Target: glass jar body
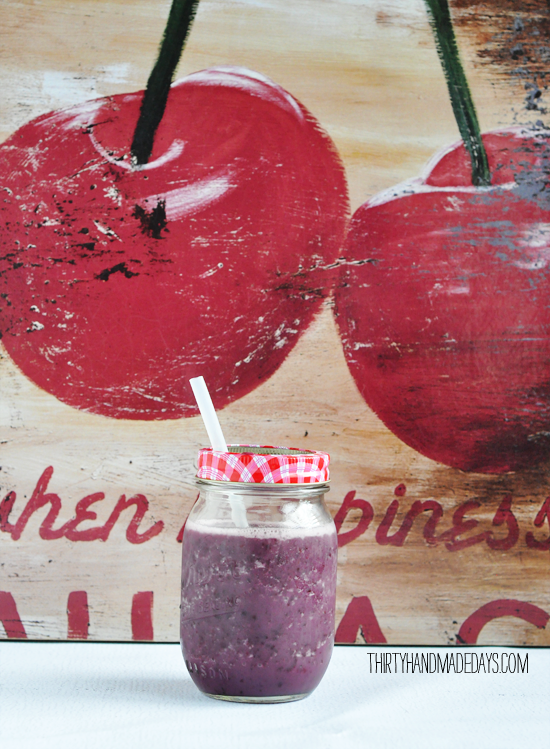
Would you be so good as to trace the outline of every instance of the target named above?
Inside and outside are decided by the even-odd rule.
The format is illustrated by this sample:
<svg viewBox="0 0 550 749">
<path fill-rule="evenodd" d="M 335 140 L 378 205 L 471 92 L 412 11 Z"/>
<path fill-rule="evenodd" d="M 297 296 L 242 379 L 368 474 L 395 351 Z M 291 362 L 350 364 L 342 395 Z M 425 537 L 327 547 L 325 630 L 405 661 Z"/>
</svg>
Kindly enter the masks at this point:
<svg viewBox="0 0 550 749">
<path fill-rule="evenodd" d="M 281 702 L 301 699 L 313 691 L 325 673 L 333 649 L 336 587 L 337 541 L 335 526 L 324 502 L 325 485 L 265 485 L 199 481 L 201 493 L 186 523 L 182 546 L 181 647 L 188 670 L 199 689 L 210 696 L 231 701 L 256 702 Z"/>
</svg>

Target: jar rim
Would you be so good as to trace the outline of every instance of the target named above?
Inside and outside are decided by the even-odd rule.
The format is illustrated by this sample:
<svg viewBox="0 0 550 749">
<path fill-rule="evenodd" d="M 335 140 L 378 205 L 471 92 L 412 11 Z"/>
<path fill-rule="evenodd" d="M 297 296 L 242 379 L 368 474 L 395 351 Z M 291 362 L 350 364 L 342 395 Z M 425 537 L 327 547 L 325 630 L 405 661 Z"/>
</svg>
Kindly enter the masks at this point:
<svg viewBox="0 0 550 749">
<path fill-rule="evenodd" d="M 238 488 L 239 491 L 250 493 L 277 491 L 284 490 L 303 493 L 322 493 L 330 491 L 330 479 L 324 482 L 320 482 L 300 483 L 302 482 L 291 483 L 277 482 L 279 483 L 242 482 L 223 480 L 215 480 L 196 477 L 195 484 L 217 489 L 225 489 Z"/>
</svg>

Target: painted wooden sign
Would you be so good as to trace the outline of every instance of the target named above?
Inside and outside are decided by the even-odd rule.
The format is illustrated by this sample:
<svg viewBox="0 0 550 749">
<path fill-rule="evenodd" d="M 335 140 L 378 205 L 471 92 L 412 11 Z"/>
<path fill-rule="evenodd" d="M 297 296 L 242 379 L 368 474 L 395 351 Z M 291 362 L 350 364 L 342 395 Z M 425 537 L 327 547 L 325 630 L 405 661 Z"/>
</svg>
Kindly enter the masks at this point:
<svg viewBox="0 0 550 749">
<path fill-rule="evenodd" d="M 230 442 L 287 445 L 325 450 L 332 456 L 329 502 L 339 533 L 338 642 L 350 643 L 548 645 L 550 521 L 550 320 L 547 296 L 550 251 L 545 59 L 550 30 L 547 4 L 453 2 L 424 0 L 256 3 L 252 0 L 185 2 L 11 2 L 0 7 L 4 95 L 0 111 L 0 332 L 0 638 L 177 641 L 181 531 L 196 496 L 194 460 L 206 437 L 187 379 L 204 374 Z"/>
</svg>

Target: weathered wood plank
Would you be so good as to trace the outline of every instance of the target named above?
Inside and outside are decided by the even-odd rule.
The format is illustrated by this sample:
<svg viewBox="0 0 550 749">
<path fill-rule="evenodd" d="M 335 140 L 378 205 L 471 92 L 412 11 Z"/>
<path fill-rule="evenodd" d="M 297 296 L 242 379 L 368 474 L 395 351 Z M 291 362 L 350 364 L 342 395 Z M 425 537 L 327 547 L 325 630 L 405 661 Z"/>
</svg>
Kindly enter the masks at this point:
<svg viewBox="0 0 550 749">
<path fill-rule="evenodd" d="M 454 644 L 462 624 L 480 607 L 497 600 L 520 601 L 550 613 L 548 581 L 548 518 L 535 528 L 534 521 L 550 491 L 547 464 L 521 472 L 497 475 L 467 474 L 427 459 L 396 438 L 364 403 L 349 372 L 329 300 L 278 371 L 250 394 L 226 407 L 219 416 L 230 441 L 291 445 L 327 450 L 332 456 L 332 484 L 327 503 L 335 516 L 350 491 L 372 506 L 373 517 L 363 534 L 340 547 L 337 620 L 342 620 L 352 598 L 368 597 L 381 632 L 389 643 Z M 43 491 L 59 497 L 60 508 L 49 535 L 73 518 L 78 501 L 97 493 L 105 495 L 89 508 L 98 517 L 84 521 L 78 531 L 106 524 L 120 497 L 144 496 L 149 504 L 137 534 L 156 528 L 158 532 L 142 544 L 125 535 L 136 506 L 123 510 L 104 541 L 43 538 L 49 503 L 36 511 L 15 540 L 6 525 L 0 535 L 0 590 L 11 593 L 28 638 L 61 639 L 68 637 L 67 601 L 74 590 L 87 593 L 90 640 L 127 640 L 132 638 L 132 602 L 136 594 L 153 592 L 152 620 L 155 641 L 178 640 L 180 529 L 197 493 L 193 482 L 195 454 L 206 439 L 200 418 L 129 422 L 88 413 L 66 406 L 27 379 L 2 348 L 0 359 L 0 498 L 17 493 L 8 522 L 15 525 L 41 478 Z M 346 168 L 352 210 L 383 189 L 420 174 L 427 159 L 458 136 L 422 2 L 385 3 L 301 2 L 261 4 L 203 0 L 190 41 L 179 67 L 180 76 L 216 64 L 237 64 L 255 69 L 279 82 L 313 112 L 335 141 Z M 0 74 L 3 85 L 0 125 L 2 139 L 39 114 L 98 96 L 137 90 L 145 85 L 170 4 L 105 0 L 22 2 L 6 0 L 0 10 Z M 525 109 L 525 88 L 515 77 L 486 63 L 479 50 L 496 49 L 516 10 L 494 17 L 480 42 L 478 16 L 456 3 L 458 37 L 483 130 L 543 118 L 542 103 L 536 111 Z M 548 631 L 513 615 L 489 622 L 479 636 L 478 643 L 548 645 Z M 399 546 L 390 540 L 415 501 L 436 503 L 442 515 L 431 537 L 422 535 L 430 512 L 420 514 Z M 453 527 L 453 513 L 471 501 L 467 516 L 480 522 L 453 542 L 451 536 L 429 543 Z M 341 527 L 341 535 L 354 529 L 362 516 L 359 509 L 351 509 Z M 386 538 L 383 521 L 395 500 L 399 506 Z M 496 513 L 510 495 L 512 518 L 504 505 L 504 523 L 493 525 Z M 509 548 L 491 548 L 487 540 L 508 539 Z M 459 541 L 483 534 L 476 543 L 460 549 Z M 46 488 L 47 468 L 54 468 Z M 357 643 L 365 641 L 357 628 Z"/>
</svg>

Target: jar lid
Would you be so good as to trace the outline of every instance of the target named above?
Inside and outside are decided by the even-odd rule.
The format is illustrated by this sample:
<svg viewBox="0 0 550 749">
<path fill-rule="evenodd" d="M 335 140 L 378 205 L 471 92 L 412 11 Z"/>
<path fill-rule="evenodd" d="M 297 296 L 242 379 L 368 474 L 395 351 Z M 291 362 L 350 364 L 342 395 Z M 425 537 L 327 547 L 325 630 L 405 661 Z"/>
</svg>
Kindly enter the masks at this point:
<svg viewBox="0 0 550 749">
<path fill-rule="evenodd" d="M 291 448 L 253 445 L 229 445 L 227 453 L 215 451 L 211 448 L 204 448 L 199 451 L 197 477 L 201 479 L 232 482 L 279 484 L 300 484 L 323 483 L 329 481 L 329 464 L 330 458 L 329 453 Z"/>
</svg>

